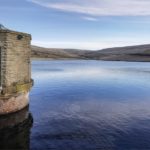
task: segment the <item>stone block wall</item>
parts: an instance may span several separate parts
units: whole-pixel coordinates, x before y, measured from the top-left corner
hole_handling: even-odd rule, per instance
[[[30,55],[31,51],[30,47],[31,43],[31,35],[29,34],[18,32],[7,30],[0,30],[0,84],[4,89],[8,89],[15,88],[16,85],[21,85],[29,83],[31,83],[31,70],[30,65],[31,67],[30,60]]]

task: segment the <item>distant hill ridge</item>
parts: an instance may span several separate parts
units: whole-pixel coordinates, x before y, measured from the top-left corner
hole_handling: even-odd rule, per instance
[[[100,60],[119,61],[148,61],[149,63],[150,59],[150,44],[145,45],[129,46],[124,47],[120,47],[110,48],[94,51],[87,50],[73,49],[68,49],[50,48],[45,48],[36,46],[32,46],[32,57],[35,58],[42,58],[61,59],[87,59]]]

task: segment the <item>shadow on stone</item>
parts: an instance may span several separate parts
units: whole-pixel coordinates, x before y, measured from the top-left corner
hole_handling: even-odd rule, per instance
[[[29,107],[27,107],[22,110],[16,113],[10,114],[11,115],[0,116],[0,149],[5,150],[17,150],[15,149],[22,150],[28,150],[30,146],[30,130],[32,126],[33,122],[33,119],[31,113],[29,113]]]

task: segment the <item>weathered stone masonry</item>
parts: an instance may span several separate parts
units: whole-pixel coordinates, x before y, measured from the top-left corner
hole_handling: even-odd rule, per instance
[[[3,114],[16,111],[21,109],[27,105],[29,100],[25,100],[32,85],[33,84],[31,78],[30,56],[31,48],[30,50],[31,35],[25,33],[13,31],[5,29],[0,29],[0,93],[0,114]]]

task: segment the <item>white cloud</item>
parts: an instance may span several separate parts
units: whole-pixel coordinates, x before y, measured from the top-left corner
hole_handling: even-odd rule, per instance
[[[150,14],[150,0],[70,0],[54,0],[27,0],[29,1],[45,7],[52,9],[56,9],[61,11],[78,13],[95,16],[149,16]]]
[[[100,21],[96,18],[92,17],[82,17],[82,19],[89,21]]]

